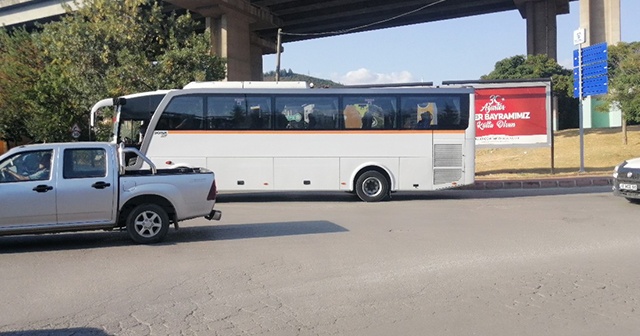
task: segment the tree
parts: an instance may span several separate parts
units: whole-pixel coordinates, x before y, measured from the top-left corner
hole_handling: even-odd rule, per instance
[[[33,105],[32,117],[25,121],[26,135],[36,141],[61,141],[70,140],[70,129],[73,124],[84,125],[83,130],[88,130],[88,112],[93,104],[103,98],[149,90],[179,88],[191,81],[218,80],[225,77],[225,65],[223,60],[211,54],[207,34],[197,33],[197,24],[188,13],[180,16],[173,13],[165,15],[158,0],[87,0],[76,4],[79,9],[74,11],[69,7],[66,15],[59,21],[40,26],[40,31],[31,35],[32,40],[40,54],[39,58],[45,66],[41,70],[30,74],[33,85],[26,89]],[[89,134],[84,131],[83,138]]]
[[[622,116],[622,126],[623,144],[627,145],[627,129],[626,127],[628,122],[636,123],[640,122],[640,95],[637,94],[640,89],[640,42],[627,43],[621,42],[616,45],[608,46],[608,64],[609,74],[608,93],[603,98],[604,104],[597,106],[597,110],[601,112],[608,112],[614,108],[620,109]]]
[[[490,73],[481,77],[481,79],[522,79],[545,78],[551,78],[552,81],[554,94],[558,97],[558,129],[578,127],[578,100],[573,97],[573,74],[571,70],[563,68],[554,60],[545,55],[517,55],[512,57],[504,59],[496,63],[494,70]]]
[[[621,42],[616,45],[608,47],[609,85],[608,94],[602,99],[607,103],[604,107],[607,111],[612,107],[617,107],[621,109],[625,126],[627,121],[639,123],[640,121],[640,42],[635,42],[629,43]]]
[[[23,29],[18,29],[11,34],[0,28],[0,139],[7,142],[11,146],[22,142],[24,138],[30,138],[26,126],[26,121],[30,119],[35,108],[34,93],[32,89],[37,83],[38,74],[45,68],[41,55],[30,34]]]

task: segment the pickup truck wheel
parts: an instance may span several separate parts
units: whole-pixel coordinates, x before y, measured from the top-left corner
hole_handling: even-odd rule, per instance
[[[156,243],[162,240],[167,234],[169,227],[169,218],[165,210],[160,206],[153,204],[143,204],[134,208],[127,217],[126,224],[127,230],[131,238],[137,243],[148,244]]]

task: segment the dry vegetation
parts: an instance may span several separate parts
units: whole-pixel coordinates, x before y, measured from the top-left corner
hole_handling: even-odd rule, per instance
[[[556,177],[587,175],[611,175],[614,166],[626,159],[640,156],[640,126],[629,126],[627,129],[628,145],[623,145],[623,135],[620,128],[596,129],[584,129],[584,173],[579,173],[580,167],[580,153],[579,130],[575,129],[555,132],[554,139],[554,174],[551,174],[551,147],[529,148],[476,149],[476,178],[485,179]]]

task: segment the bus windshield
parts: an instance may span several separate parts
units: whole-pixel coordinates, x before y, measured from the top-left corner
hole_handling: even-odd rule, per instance
[[[161,101],[169,90],[157,90],[159,91],[146,92],[114,98],[104,99],[94,105],[91,112],[91,127],[94,128],[101,116],[99,112],[102,108],[109,107],[113,107],[114,111],[112,130],[110,137],[110,141],[116,143],[122,142],[127,146],[135,146],[139,148],[148,125],[155,110]]]

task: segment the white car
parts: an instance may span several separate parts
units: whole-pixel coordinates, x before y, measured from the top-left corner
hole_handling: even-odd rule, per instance
[[[613,175],[614,179],[613,184],[613,194],[619,196],[624,197],[632,203],[640,203],[640,192],[639,188],[640,184],[640,158],[634,158],[623,162],[615,167]]]

